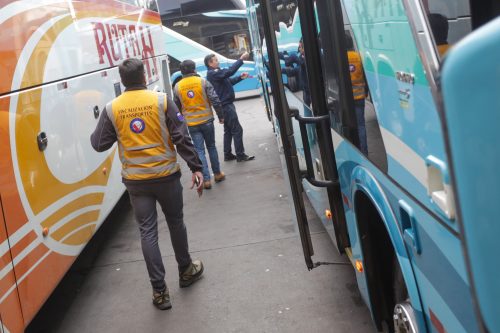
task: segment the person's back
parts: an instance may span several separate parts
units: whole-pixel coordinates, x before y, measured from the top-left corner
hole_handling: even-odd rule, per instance
[[[205,123],[210,120],[213,120],[213,113],[211,109],[211,104],[205,92],[206,80],[194,75],[185,77],[180,81],[177,84],[175,88],[175,95],[180,97],[182,106],[182,112],[186,119],[188,126],[196,126]]]
[[[353,50],[348,50],[348,56],[349,68],[352,86],[353,96],[355,100],[365,99],[366,95],[366,90],[365,92],[366,83],[364,77],[362,64],[361,57],[359,53]]]
[[[222,110],[221,103],[211,84],[206,80],[196,75],[196,64],[191,60],[184,60],[180,66],[183,77],[176,85],[174,91],[174,101],[181,110],[185,118],[196,149],[203,165],[204,188],[209,190],[212,186],[205,151],[205,144],[208,151],[211,164],[214,175],[215,182],[219,182],[225,180],[225,174],[221,171],[217,151],[215,144],[215,131],[213,123],[214,119],[212,109],[212,104],[215,109],[221,123],[223,123]]]
[[[166,104],[165,95],[143,89],[126,91],[107,105],[106,112],[113,123],[118,135],[120,156],[122,160],[122,177],[127,180],[143,180],[163,177],[173,174],[179,170],[174,147],[170,138],[165,141],[165,113],[159,111],[164,109]]]
[[[140,232],[142,249],[153,293],[153,303],[158,309],[166,310],[171,308],[169,293],[165,280],[165,271],[158,243],[158,233],[156,203],[160,204],[170,231],[171,240],[179,270],[179,287],[188,287],[200,278],[204,270],[202,262],[198,260],[192,260],[188,250],[187,233],[183,218],[183,204],[180,168],[177,162],[177,152],[187,163],[193,173],[192,180],[193,187],[197,180],[203,181],[202,165],[194,149],[185,123],[175,104],[162,93],[147,91],[143,62],[139,59],[131,58],[123,61],[118,67],[122,83],[126,88],[125,92],[107,104],[90,139],[92,147],[99,152],[109,150],[117,140],[122,167],[123,182],[127,189]],[[202,193],[202,185],[198,183],[197,190]]]
[[[357,121],[360,150],[366,155],[368,155],[368,149],[366,129],[364,115],[366,92],[366,83],[363,69],[361,56],[355,49],[353,40],[349,32],[345,31],[345,38],[351,82],[354,101],[354,105]]]

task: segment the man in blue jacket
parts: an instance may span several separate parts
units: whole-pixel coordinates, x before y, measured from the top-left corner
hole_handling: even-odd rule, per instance
[[[207,79],[213,86],[220,100],[222,105],[224,124],[224,160],[228,161],[236,159],[239,162],[252,160],[256,157],[245,154],[243,142],[243,129],[239,122],[234,103],[235,95],[233,85],[248,77],[248,73],[244,72],[239,76],[232,77],[243,63],[243,60],[246,60],[250,57],[247,51],[230,67],[225,69],[220,69],[218,59],[215,54],[210,54],[205,57],[204,62],[208,70],[207,75]],[[235,151],[236,155],[232,154],[232,150],[231,145],[234,137],[234,141]]]

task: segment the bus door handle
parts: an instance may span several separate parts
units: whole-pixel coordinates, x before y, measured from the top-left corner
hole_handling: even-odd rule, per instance
[[[405,243],[409,246],[413,248],[417,254],[421,254],[421,246],[415,217],[413,209],[407,202],[403,200],[399,200],[398,202],[400,210],[401,223],[403,234],[403,238]]]
[[[306,179],[311,185],[318,187],[324,187],[326,188],[335,186],[339,184],[338,179],[319,180],[315,178],[314,169],[312,160],[311,151],[307,134],[307,124],[314,124],[317,130],[323,126],[329,126],[330,122],[329,115],[326,115],[314,117],[304,117],[300,115],[298,109],[294,108],[290,108],[290,115],[296,119],[299,123],[300,130],[302,142],[303,143],[304,155],[307,170],[302,173],[302,177]]]
[[[455,208],[453,191],[450,182],[448,170],[445,162],[431,155],[426,157],[425,161],[427,169],[427,181],[428,195],[432,203],[440,213],[445,215],[449,220],[454,220],[455,216]]]

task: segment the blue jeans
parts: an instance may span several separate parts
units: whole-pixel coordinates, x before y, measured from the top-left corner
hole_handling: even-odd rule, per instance
[[[365,123],[364,112],[365,106],[365,102],[364,98],[359,100],[355,100],[354,103],[357,121],[359,141],[360,143],[360,149],[363,154],[368,155],[367,140],[366,128]]]
[[[231,149],[232,151],[231,145],[234,137],[234,144],[236,156],[244,156],[245,154],[243,143],[243,129],[240,124],[238,118],[234,104],[231,103],[223,106],[224,130],[224,153],[225,157],[228,157],[232,154]]]
[[[195,126],[188,127],[191,136],[196,150],[202,162],[203,168],[203,174],[204,180],[210,180],[210,175],[207,160],[205,154],[205,143],[207,148],[210,160],[212,171],[216,174],[220,174],[220,165],[217,151],[215,143],[215,132],[213,120],[206,123]]]

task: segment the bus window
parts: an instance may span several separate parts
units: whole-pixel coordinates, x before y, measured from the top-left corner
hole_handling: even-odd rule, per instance
[[[493,0],[488,0],[478,3],[472,2],[468,0],[458,0],[454,1],[446,0],[421,0],[421,7],[426,16],[429,35],[433,36],[431,39],[435,48],[434,51],[439,61],[445,56],[449,49],[467,35],[473,30],[500,14],[500,2]]]
[[[351,31],[347,15],[343,14],[343,19],[345,32],[338,32],[338,38],[344,38],[343,44],[345,45],[347,62],[347,70],[350,80],[345,80],[344,86],[341,90],[340,71],[337,62],[331,60],[339,58],[339,51],[335,46],[335,33],[330,22],[331,18],[336,16],[332,14],[332,7],[327,0],[316,0],[316,13],[319,26],[319,37],[321,52],[321,58],[325,91],[325,97],[330,114],[332,129],[349,140],[349,135],[344,135],[343,131],[348,126],[346,117],[351,117],[355,119],[359,150],[383,171],[387,172],[387,157],[385,147],[382,138],[375,108],[371,101],[370,94],[364,73],[363,56],[359,53],[355,39]],[[346,105],[353,105],[352,109],[346,114],[341,112],[341,98],[354,99]]]
[[[170,73],[174,73],[178,71],[180,71],[180,60],[177,59],[169,55],[168,54],[169,68]]]
[[[430,29],[432,33],[438,56],[442,58],[451,46],[455,44],[466,35],[472,31],[471,13],[468,0],[451,1],[445,0],[424,0],[423,5],[427,18]]]

